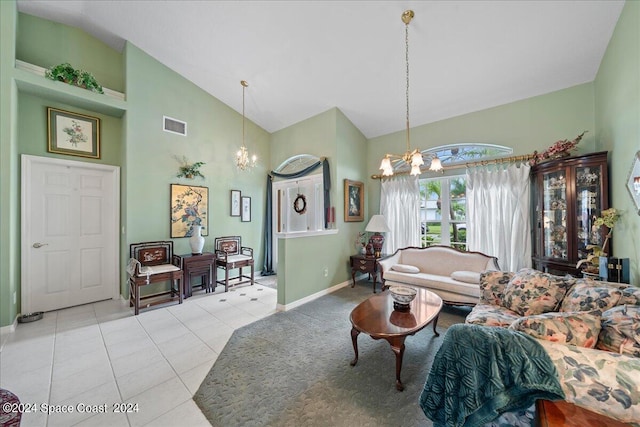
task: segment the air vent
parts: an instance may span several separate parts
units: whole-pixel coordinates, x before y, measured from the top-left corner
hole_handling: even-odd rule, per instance
[[[164,131],[185,136],[187,135],[187,123],[176,119],[165,116],[163,116],[163,129]]]

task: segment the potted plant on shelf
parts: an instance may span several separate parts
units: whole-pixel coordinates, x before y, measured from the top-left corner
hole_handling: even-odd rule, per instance
[[[77,70],[68,63],[64,63],[52,67],[45,71],[45,77],[56,81],[60,81],[102,94],[104,93],[102,86],[98,83],[92,74],[83,70]]]
[[[603,226],[607,228],[607,232],[602,246],[596,245],[587,245],[586,248],[590,252],[587,258],[579,260],[575,268],[579,268],[583,267],[583,272],[588,274],[597,275],[599,272],[599,258],[607,256],[607,245],[612,235],[612,231],[620,217],[620,213],[614,207],[601,212],[601,216],[596,218],[593,224],[593,227],[600,228]]]
[[[197,162],[189,164],[187,160],[183,155],[182,161],[181,159],[182,164],[179,168],[179,172],[176,177],[184,177],[188,179],[194,179],[195,177],[199,177],[204,178],[204,175],[198,169],[206,163],[202,162]]]

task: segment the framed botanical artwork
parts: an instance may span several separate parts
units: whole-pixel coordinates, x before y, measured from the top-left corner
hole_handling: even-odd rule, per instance
[[[100,157],[100,118],[47,107],[48,139],[48,152],[99,159]]]
[[[237,190],[231,190],[230,195],[230,216],[235,217],[241,217],[241,191]]]
[[[241,221],[244,222],[250,222],[251,220],[251,197],[243,196],[241,198]]]
[[[640,151],[638,151],[635,156],[632,163],[627,184],[627,188],[634,202],[637,213],[640,215]]]
[[[344,222],[362,222],[364,219],[364,183],[345,179],[344,182]]]
[[[177,184],[171,184],[170,208],[171,212],[170,224],[171,230],[170,238],[191,237],[193,230],[193,226],[198,225],[202,226],[201,233],[202,237],[208,235],[208,187]]]

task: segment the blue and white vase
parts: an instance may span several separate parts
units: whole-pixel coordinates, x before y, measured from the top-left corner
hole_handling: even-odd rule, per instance
[[[192,225],[192,234],[189,240],[192,255],[198,255],[202,254],[205,239],[201,234],[202,226],[198,225]]]

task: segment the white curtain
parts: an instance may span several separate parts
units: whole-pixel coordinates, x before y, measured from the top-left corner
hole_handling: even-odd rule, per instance
[[[403,176],[383,181],[381,185],[381,192],[380,213],[384,216],[392,232],[386,234],[383,252],[387,254],[393,254],[397,249],[412,246],[420,247],[420,195],[418,178],[415,176]]]
[[[530,166],[526,164],[511,164],[505,168],[500,166],[467,170],[467,241],[469,250],[481,252],[497,257],[501,269],[514,272],[522,268],[531,266],[530,182],[529,178]]]

